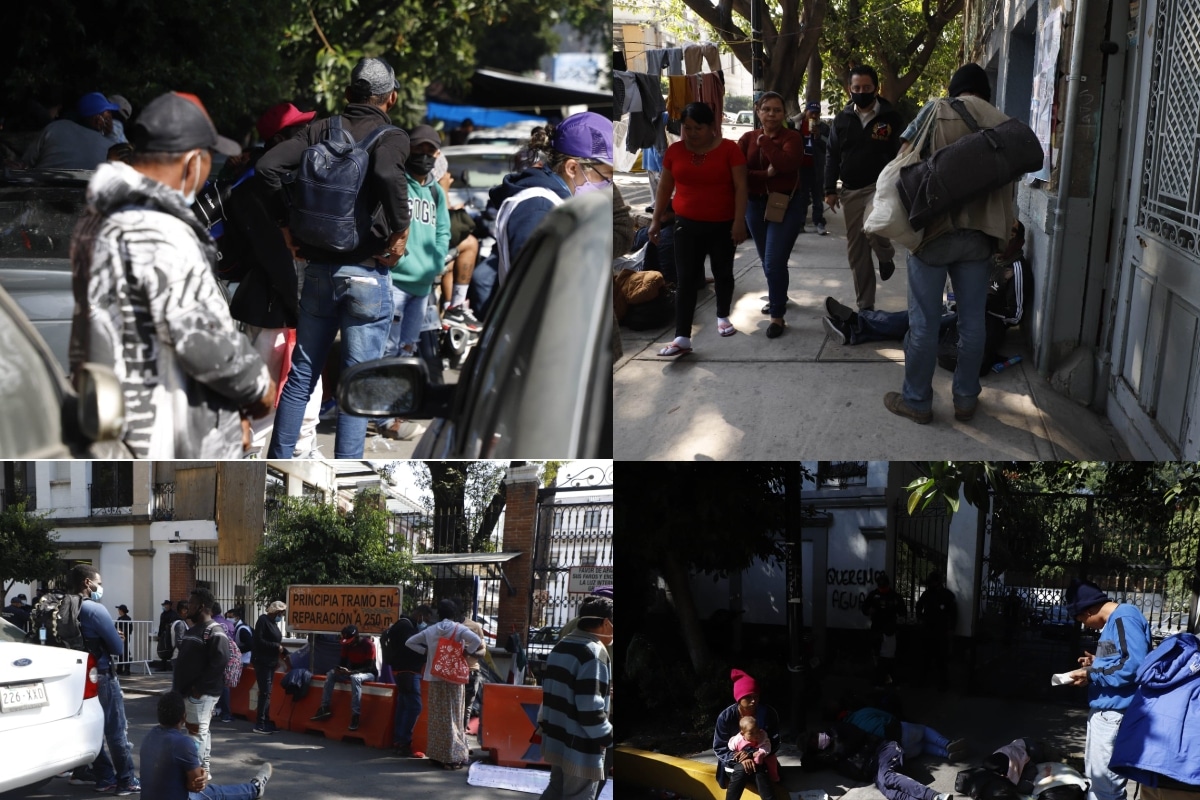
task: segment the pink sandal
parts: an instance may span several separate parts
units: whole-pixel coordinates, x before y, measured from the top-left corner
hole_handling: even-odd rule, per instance
[[[731,323],[725,324],[718,322],[717,329],[718,334],[723,337],[728,337],[736,334],[736,329]]]

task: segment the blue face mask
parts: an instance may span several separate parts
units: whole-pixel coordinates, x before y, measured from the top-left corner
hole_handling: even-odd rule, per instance
[[[417,631],[421,631],[428,627],[428,623],[427,623],[423,621],[417,625]]]
[[[98,584],[90,594],[90,599],[96,602],[100,601],[103,595],[103,586]]]

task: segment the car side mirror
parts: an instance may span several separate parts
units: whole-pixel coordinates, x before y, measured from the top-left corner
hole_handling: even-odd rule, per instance
[[[373,417],[408,417],[427,418],[447,415],[453,387],[430,385],[426,364],[417,358],[384,358],[355,365],[342,374],[339,381],[338,407],[351,415]]]
[[[125,425],[124,396],[120,381],[111,368],[93,363],[86,363],[81,368],[77,387],[79,424],[81,432],[88,440],[95,442],[111,441],[120,437]]]

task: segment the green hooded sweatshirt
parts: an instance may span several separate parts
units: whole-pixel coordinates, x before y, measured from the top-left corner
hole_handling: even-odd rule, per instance
[[[407,175],[408,199],[411,215],[410,231],[405,253],[391,270],[392,281],[396,287],[413,296],[424,296],[430,294],[434,281],[443,273],[445,257],[448,251],[450,228],[448,205],[446,198],[439,184],[420,185],[414,177]]]

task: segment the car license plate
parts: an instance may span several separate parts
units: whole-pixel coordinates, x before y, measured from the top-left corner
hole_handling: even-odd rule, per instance
[[[30,683],[0,686],[0,713],[16,711],[49,705],[49,701],[43,682],[39,681]]]

